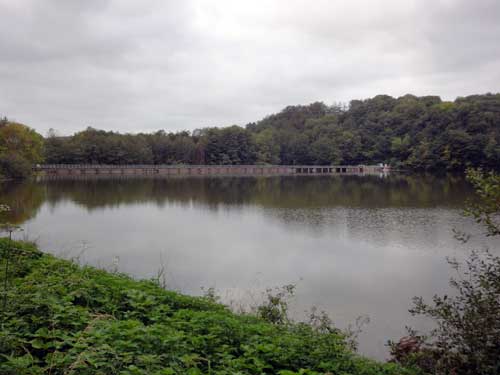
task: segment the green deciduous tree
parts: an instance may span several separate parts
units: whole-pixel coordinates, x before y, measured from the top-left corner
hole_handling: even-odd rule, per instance
[[[0,174],[10,178],[24,178],[31,174],[33,164],[40,163],[43,159],[43,137],[27,126],[17,123],[3,120],[0,126]]]

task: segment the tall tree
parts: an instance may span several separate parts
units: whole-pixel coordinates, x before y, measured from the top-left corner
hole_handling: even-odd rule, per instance
[[[32,129],[22,124],[4,120],[0,126],[0,174],[10,178],[21,178],[29,176],[31,173],[33,164],[40,163],[43,159],[43,137]]]

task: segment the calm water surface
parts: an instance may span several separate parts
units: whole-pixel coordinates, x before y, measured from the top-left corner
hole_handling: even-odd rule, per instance
[[[202,294],[200,287],[215,287],[226,303],[243,304],[256,302],[265,287],[297,283],[297,295],[293,302],[294,315],[300,319],[312,305],[330,314],[338,326],[345,327],[359,316],[369,316],[370,321],[359,338],[360,352],[381,360],[388,355],[384,345],[388,339],[397,339],[405,333],[405,324],[425,329],[430,323],[412,318],[407,311],[414,295],[430,296],[448,291],[449,268],[445,260],[446,256],[465,257],[469,249],[489,247],[497,253],[498,243],[485,242],[472,220],[460,216],[465,200],[473,196],[471,187],[459,177],[409,176],[382,176],[241,177],[148,179],[106,179],[52,180],[0,185],[0,203],[8,203],[13,209],[11,220],[23,224],[27,236],[38,241],[43,250],[68,257],[79,257],[82,262],[125,272],[141,278],[154,277],[163,266],[169,287],[190,294]],[[453,239],[452,228],[467,230],[475,235],[469,244],[462,245]]]

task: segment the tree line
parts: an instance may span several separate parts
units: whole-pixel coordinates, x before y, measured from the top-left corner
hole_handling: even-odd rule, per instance
[[[327,105],[319,102],[303,106],[290,106],[257,122],[241,127],[205,128],[189,132],[167,133],[163,131],[147,134],[122,134],[89,128],[70,137],[57,137],[54,133],[48,136],[45,143],[46,159],[47,163],[162,164],[281,164],[289,165],[312,164],[326,165],[333,164],[363,164],[386,163],[402,168],[426,170],[462,170],[469,167],[497,168],[500,164],[500,94],[487,94],[459,98],[453,102],[445,102],[434,96],[419,97],[408,95],[398,98],[382,95],[366,100],[352,100],[349,105]]]
[[[388,163],[394,167],[415,170],[463,170],[468,167],[481,167],[487,169],[500,169],[500,94],[485,94],[458,98],[454,101],[443,101],[437,96],[418,96],[408,95],[397,98],[385,95],[380,95],[364,100],[353,100],[348,105],[340,104],[328,105],[318,102],[307,105],[290,106],[257,122],[250,123],[243,127],[238,126],[202,128],[193,131],[167,132],[162,130],[152,133],[126,134],[89,128],[69,136],[60,136],[53,130],[45,137],[43,151],[37,160],[42,158],[46,163],[91,164],[202,164],[217,165],[240,164],[324,165],[337,164],[367,164]],[[13,124],[4,119],[0,129],[0,158],[5,147],[2,132]]]

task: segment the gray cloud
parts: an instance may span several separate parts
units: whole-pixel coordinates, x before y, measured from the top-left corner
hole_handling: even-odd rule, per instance
[[[469,94],[499,91],[500,73],[500,2],[493,0],[408,0],[335,1],[331,0],[219,1],[188,0],[184,1],[62,0],[0,0],[0,113],[45,132],[51,127],[68,134],[90,125],[100,128],[133,132],[161,129],[176,130],[218,125],[243,124],[256,120],[289,104],[302,104],[320,100],[328,103],[372,96],[381,93],[397,96],[407,93],[441,95],[445,100]]]

